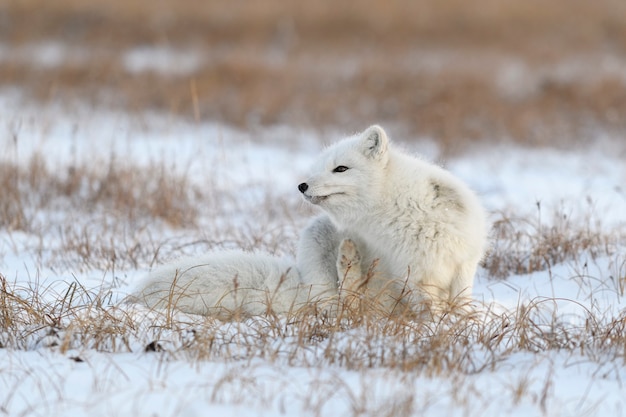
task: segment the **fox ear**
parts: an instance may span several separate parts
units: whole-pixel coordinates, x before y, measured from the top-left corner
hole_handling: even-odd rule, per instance
[[[388,146],[388,138],[383,128],[378,125],[371,126],[362,133],[362,150],[365,156],[375,159],[381,159],[386,154]]]

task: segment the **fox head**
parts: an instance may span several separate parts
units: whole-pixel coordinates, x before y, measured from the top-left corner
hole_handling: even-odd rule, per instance
[[[377,195],[381,192],[384,184],[385,171],[388,161],[388,150],[389,140],[384,130],[379,125],[373,125],[361,133],[336,143],[325,150],[313,165],[309,177],[306,182],[299,184],[298,188],[308,202],[319,206],[338,222],[343,223],[358,219],[364,210],[368,210],[377,199]]]

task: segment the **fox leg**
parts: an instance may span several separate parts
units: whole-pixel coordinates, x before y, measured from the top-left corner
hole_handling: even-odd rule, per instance
[[[302,286],[308,288],[310,300],[322,299],[326,297],[333,297],[337,295],[337,253],[340,240],[339,233],[327,216],[320,216],[312,221],[302,234],[298,245],[297,266],[301,276]]]

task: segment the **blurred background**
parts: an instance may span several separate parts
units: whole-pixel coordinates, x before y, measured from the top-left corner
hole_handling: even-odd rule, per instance
[[[161,0],[3,0],[0,4],[0,88],[45,103],[103,106],[131,112],[159,111],[193,120],[221,122],[246,129],[262,126],[284,125],[357,131],[372,123],[381,123],[409,137],[428,137],[438,142],[446,152],[454,152],[478,142],[518,142],[535,146],[570,146],[604,136],[623,139],[626,133],[626,0],[416,0],[344,1],[322,0],[303,2],[276,0],[245,1]]]

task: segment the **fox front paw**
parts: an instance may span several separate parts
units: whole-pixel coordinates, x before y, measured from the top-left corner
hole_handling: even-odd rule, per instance
[[[355,291],[360,285],[362,279],[361,266],[361,258],[356,245],[351,239],[344,239],[340,244],[338,252],[337,264],[338,282],[339,288],[350,291]]]
[[[350,239],[344,239],[341,243],[339,249],[338,257],[339,265],[340,269],[345,270],[360,265],[361,258],[355,243]]]

